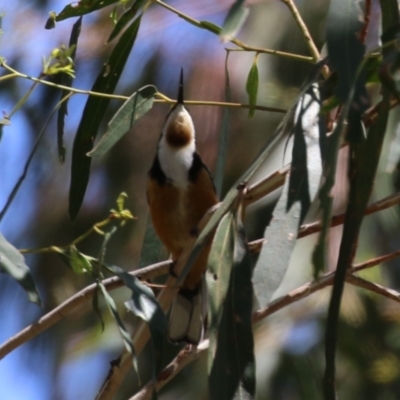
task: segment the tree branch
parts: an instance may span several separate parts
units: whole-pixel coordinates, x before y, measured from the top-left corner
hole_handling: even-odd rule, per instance
[[[36,322],[28,326],[9,339],[0,346],[0,360],[16,348],[30,340],[56,323],[83,304],[91,300],[94,292],[97,286],[96,284],[91,284],[62,303],[57,307],[42,317]],[[168,273],[171,261],[164,261],[129,273],[141,279],[150,279]],[[113,277],[104,280],[103,283],[108,290],[114,290],[125,285],[118,277]]]

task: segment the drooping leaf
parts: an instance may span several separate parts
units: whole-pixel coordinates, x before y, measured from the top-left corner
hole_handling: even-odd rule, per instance
[[[208,297],[208,313],[209,325],[208,330],[210,343],[209,347],[208,370],[210,372],[213,364],[216,351],[219,326],[221,321],[229,285],[234,256],[235,234],[235,226],[234,213],[230,210],[222,219],[215,234],[208,261],[208,266],[206,274]]]
[[[154,86],[149,85],[140,89],[131,96],[119,109],[109,123],[107,131],[102,137],[96,147],[88,153],[88,156],[93,157],[98,157],[102,156],[121,138],[122,138],[139,119],[152,108],[154,100],[154,96],[157,90]]]
[[[234,225],[234,231],[228,229],[234,236],[233,266],[230,278],[228,291],[225,298],[223,311],[219,321],[216,349],[214,354],[208,354],[212,359],[209,371],[209,396],[211,400],[250,399],[255,399],[255,372],[254,343],[251,322],[253,294],[251,279],[252,270],[247,243],[242,224],[238,216],[242,213],[239,207]]]
[[[254,106],[256,105],[257,101],[258,90],[259,82],[259,77],[257,64],[258,60],[258,53],[254,59],[253,63],[248,75],[246,85],[246,91],[248,95],[250,107],[249,112],[249,118],[253,117],[255,112]]]
[[[160,372],[163,350],[167,337],[167,319],[161,307],[157,301],[151,289],[145,285],[137,278],[118,267],[115,266],[107,267],[112,270],[125,284],[130,289],[132,293],[131,299],[126,304],[129,310],[144,321],[148,325],[150,332],[155,354],[153,364],[155,367],[153,371],[153,378],[156,378],[157,373]]]
[[[301,211],[299,224],[302,224],[317,194],[319,187],[322,171],[322,161],[321,159],[319,115],[320,111],[320,98],[318,84],[313,84],[301,99],[298,104],[295,115],[294,138],[289,183],[289,188],[287,210],[291,208],[294,203],[300,202],[301,206]]]
[[[248,15],[249,10],[244,4],[245,0],[237,0],[231,7],[227,15],[223,24],[222,30],[220,34],[220,37],[223,42],[229,41],[233,37],[235,36],[240,29],[244,23]]]
[[[61,104],[57,116],[57,144],[60,163],[63,164],[65,160],[66,149],[63,141],[64,133],[64,125],[65,117],[68,113],[68,99]],[[74,24],[71,33],[69,43],[69,48],[73,47],[73,51],[70,56],[73,61],[75,58],[79,35],[80,35],[82,22],[82,16]],[[72,86],[73,78],[68,74],[62,73],[56,75],[60,77],[60,85],[67,86]],[[66,90],[62,90],[60,98],[61,100],[70,93]]]
[[[226,159],[228,142],[229,129],[230,109],[229,107],[225,107],[219,136],[218,151],[217,164],[215,169],[214,180],[217,194],[218,198],[221,198],[225,168]],[[230,82],[229,78],[228,61],[230,52],[227,52],[225,62],[225,102],[231,102]]]
[[[338,76],[338,80],[335,92],[336,97],[343,103],[348,100],[351,89],[353,92],[351,105],[348,111],[348,119],[353,128],[348,130],[347,135],[351,136],[350,140],[354,139],[360,141],[363,136],[363,129],[359,122],[362,115],[369,105],[368,95],[365,86],[367,75],[365,69],[357,74],[358,69],[365,53],[365,45],[359,40],[357,35],[362,26],[362,12],[357,3],[353,0],[341,0],[330,3],[327,25],[327,44],[329,56],[329,62],[337,72]]]
[[[328,16],[327,40],[330,64],[334,66],[338,74],[335,92],[336,98],[345,103],[333,133],[328,138],[324,160],[324,182],[320,188],[319,197],[322,214],[322,229],[312,257],[314,268],[314,277],[318,276],[325,266],[327,261],[327,253],[328,235],[332,213],[333,199],[331,193],[335,179],[335,174],[340,143],[343,134],[344,124],[353,106],[359,104],[359,110],[363,109],[362,103],[364,98],[365,88],[362,80],[358,81],[356,74],[364,56],[365,47],[357,38],[357,33],[360,26],[357,9],[353,0],[340,0],[331,3]],[[359,112],[354,112],[349,120],[355,128],[350,138],[362,139],[360,132],[360,126],[356,121],[361,116]]]
[[[0,234],[0,271],[4,271],[14,278],[24,289],[27,293],[30,301],[41,306],[41,301],[40,296],[29,268],[26,264],[23,255]]]
[[[120,0],[80,0],[80,1],[72,3],[64,7],[64,8],[60,13],[55,16],[55,21],[57,22],[73,17],[78,17],[106,7],[110,5],[118,2]]]
[[[87,153],[91,150],[102,119],[111,99],[90,96],[86,103],[82,118],[80,122],[73,146],[71,176],[71,182],[69,196],[69,213],[71,220],[75,220],[83,201],[89,179],[90,168],[91,164],[91,158],[87,157]],[[107,93],[113,93],[135,41],[140,25],[141,17],[138,17],[124,33],[113,50],[108,61],[103,67],[92,88],[92,91]]]
[[[355,138],[348,135],[350,143],[349,168],[348,174],[350,190],[338,259],[330,303],[328,312],[325,341],[325,347],[326,365],[324,377],[324,395],[326,400],[333,400],[337,398],[336,385],[335,361],[337,341],[339,315],[346,274],[354,259],[360,229],[364,214],[373,185],[389,115],[391,95],[387,88],[383,87],[381,108],[377,119],[371,126],[366,137]],[[399,13],[397,0],[391,1],[380,1],[382,10],[383,33],[387,32],[399,23]],[[348,97],[344,112],[349,110],[352,100],[352,94],[356,92],[357,77],[354,77],[353,81],[349,82],[350,88]],[[384,43],[390,39],[386,36]],[[354,122],[349,119],[349,124]],[[354,126],[349,126],[350,131]]]
[[[111,42],[114,38],[118,36],[123,29],[128,25],[131,20],[133,20],[139,11],[148,1],[149,0],[135,0],[135,1],[121,16],[118,20],[107,41],[107,43]]]
[[[319,143],[319,126],[318,119],[320,108],[320,104],[317,85],[313,83],[297,103],[294,119],[294,141],[292,155],[292,163],[291,172],[286,178],[282,193],[274,210],[272,220],[264,232],[265,244],[262,249],[254,271],[253,281],[255,294],[261,306],[266,306],[282,282],[288,268],[291,255],[295,245],[300,224],[310,209],[311,204],[317,196],[321,175],[322,166]]]
[[[340,101],[346,102],[355,78],[358,67],[365,51],[365,46],[357,39],[357,34],[361,28],[361,19],[359,18],[360,10],[358,9],[354,0],[339,0],[330,3],[327,24],[327,45],[329,57],[329,62],[338,74],[338,83],[336,87],[335,94]]]
[[[113,298],[109,294],[106,289],[104,285],[101,281],[98,281],[98,285],[103,295],[108,307],[116,322],[122,338],[126,349],[130,353],[132,357],[132,361],[134,369],[140,380],[138,367],[137,358],[132,340],[130,335],[119,313]]]

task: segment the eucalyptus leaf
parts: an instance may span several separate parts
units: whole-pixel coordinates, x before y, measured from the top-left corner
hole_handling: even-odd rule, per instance
[[[98,157],[102,156],[120,139],[127,133],[129,132],[130,128],[152,108],[154,100],[154,96],[157,92],[157,89],[151,84],[140,89],[131,96],[120,108],[108,124],[108,129],[94,149],[90,151],[87,155],[91,157]]]
[[[247,242],[241,220],[240,221],[241,207],[235,214],[236,218],[233,222],[228,216],[225,221],[228,225],[226,230],[228,243],[233,239],[233,264],[227,293],[225,297],[224,306],[218,327],[217,343],[215,353],[208,356],[212,359],[209,368],[209,396],[210,400],[255,399],[255,373],[254,342],[252,330],[252,311],[253,293],[251,280],[252,270]],[[228,244],[227,250],[231,253],[232,245]]]
[[[130,335],[126,328],[120,315],[117,308],[113,298],[109,294],[106,289],[103,283],[99,280],[98,285],[110,310],[110,311],[114,318],[116,322],[122,338],[126,349],[130,353],[132,357],[132,361],[135,371],[138,376],[140,381],[137,358],[132,340]]]
[[[106,7],[110,5],[118,2],[120,0],[80,0],[77,2],[71,3],[64,7],[64,8],[60,13],[55,16],[54,20],[58,22],[72,17],[78,17]]]
[[[240,29],[244,23],[248,15],[249,10],[244,4],[245,0],[235,0],[237,1],[233,4],[228,13],[223,24],[222,30],[220,33],[220,37],[223,42],[229,41],[233,37],[235,36]]]
[[[258,59],[258,56],[256,56],[253,63],[248,75],[246,85],[246,91],[248,95],[249,99],[250,108],[249,111],[249,117],[253,117],[255,112],[255,108],[254,107],[257,103],[257,99],[259,83],[259,76],[257,63]]]
[[[63,164],[65,160],[66,151],[63,139],[64,135],[64,125],[65,117],[68,113],[68,99],[61,104],[57,116],[57,144],[60,163]],[[82,16],[74,24],[71,33],[69,43],[69,49],[74,45],[73,50],[70,56],[73,61],[75,58],[79,35],[80,35],[82,22]],[[56,80],[59,75],[60,79],[59,84],[65,86],[72,86],[73,79],[70,75],[63,73],[56,75]],[[68,90],[61,90],[60,100],[61,100],[70,93]]]
[[[140,318],[147,324],[149,328],[154,349],[154,362],[153,379],[155,379],[162,366],[161,364],[164,345],[165,345],[167,337],[167,319],[161,307],[157,301],[151,289],[145,285],[137,278],[118,267],[114,266],[108,266],[125,284],[132,292],[131,298],[126,304],[127,308]]]
[[[27,292],[29,300],[34,303],[41,306],[41,299],[32,275],[28,266],[26,265],[25,260],[22,254],[0,234],[0,271],[4,271],[14,278],[24,289]]]
[[[75,137],[72,155],[71,178],[69,197],[69,214],[72,221],[76,219],[77,215],[82,204],[89,180],[91,161],[87,154],[92,148],[102,120],[110,102],[109,98],[89,96]],[[140,25],[141,17],[139,17],[125,31],[114,48],[108,60],[103,67],[98,76],[92,88],[92,91],[107,93],[113,93],[120,77],[131,50],[135,42]]]
[[[319,118],[320,104],[317,84],[312,84],[298,102],[295,113],[293,131],[294,139],[291,170],[286,178],[282,193],[274,210],[272,221],[266,229],[264,234],[265,244],[262,249],[254,271],[253,281],[255,294],[261,306],[266,307],[275,292],[281,284],[286,273],[295,244],[300,224],[310,210],[311,203],[316,204],[314,209],[318,206],[317,197],[322,171],[322,164],[319,143]]]
[[[130,21],[134,19],[139,11],[149,0],[135,0],[133,4],[124,12],[118,20],[107,41],[108,43],[110,42],[119,35],[124,28],[128,25]]]

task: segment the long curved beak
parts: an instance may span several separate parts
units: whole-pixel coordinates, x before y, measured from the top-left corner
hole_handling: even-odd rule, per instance
[[[178,92],[177,103],[180,104],[184,104],[183,86],[183,68],[181,68],[180,79]]]

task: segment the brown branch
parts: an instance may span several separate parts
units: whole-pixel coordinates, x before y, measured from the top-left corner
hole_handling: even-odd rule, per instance
[[[400,192],[389,196],[383,199],[371,204],[367,207],[364,215],[369,215],[377,212],[391,207],[395,205],[400,204]],[[301,238],[320,231],[321,229],[321,221],[317,221],[306,225],[302,225],[299,231],[298,238]],[[330,226],[332,227],[343,224],[345,217],[344,213],[332,217],[331,224]]]
[[[42,317],[36,322],[28,326],[9,339],[0,346],[0,360],[16,348],[30,340],[64,318],[70,313],[86,302],[91,300],[94,292],[96,289],[96,284],[92,284],[82,290],[62,303],[57,307]],[[164,261],[129,273],[143,279],[150,279],[160,275],[168,273],[170,266],[170,261]],[[114,290],[125,285],[118,277],[113,277],[104,280],[103,282],[107,290]]]
[[[158,391],[177,375],[183,368],[193,361],[199,358],[199,356],[209,349],[209,339],[204,340],[197,346],[188,345],[178,353],[178,354],[158,376],[156,382],[149,382],[137,393],[128,400],[151,400],[154,388]]]
[[[358,277],[348,274],[346,277],[346,281],[354,285],[373,292],[400,303],[400,293],[392,289],[383,286],[378,284],[376,284],[362,278]]]

